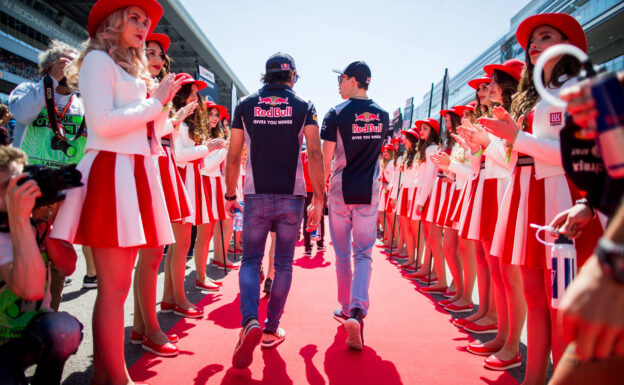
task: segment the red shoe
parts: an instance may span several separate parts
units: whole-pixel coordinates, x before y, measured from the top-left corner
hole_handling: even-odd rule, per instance
[[[237,254],[241,254],[243,250],[239,248],[234,249],[234,248],[230,246],[228,249],[228,253],[235,254],[235,253]]]
[[[158,356],[167,357],[177,356],[179,352],[177,346],[170,342],[164,343],[166,344],[159,345],[147,338],[144,338],[142,344],[142,348]]]
[[[202,282],[196,279],[195,282],[195,288],[202,290],[214,291],[218,291],[220,287],[220,286],[210,281],[207,283]]]
[[[443,306],[451,305],[450,304],[454,302],[448,299],[447,300],[443,300],[439,301],[439,304]]]
[[[182,316],[188,318],[202,318],[203,316],[203,310],[193,307],[190,309],[184,309],[176,305],[175,305],[174,309],[174,313],[177,315]]]
[[[406,274],[405,277],[410,279],[415,280],[420,279],[426,276],[426,273],[424,276],[422,272],[416,272],[414,273]]]
[[[418,268],[416,266],[412,265],[410,266],[408,266],[404,268],[408,271],[415,271],[413,272],[417,271]]]
[[[473,310],[474,306],[471,302],[470,304],[462,306],[454,305],[455,304],[450,304],[447,306],[445,306],[445,310],[458,313],[465,312],[470,312]]]
[[[464,318],[457,318],[452,320],[453,325],[457,326],[458,327],[463,328],[465,324],[470,323]]]
[[[493,355],[485,359],[484,363],[484,367],[491,370],[504,371],[511,368],[518,367],[522,365],[522,358],[519,352],[517,356],[509,360],[504,361],[497,358]]]
[[[133,330],[131,330],[130,337],[130,342],[135,345],[144,343],[143,342],[144,336],[141,334]],[[165,333],[171,343],[175,343],[179,341],[179,338],[177,334],[173,334]]]
[[[175,304],[169,303],[161,302],[160,306],[162,314],[163,313],[170,313],[174,311]]]
[[[422,277],[416,280],[419,280],[417,281],[423,284],[433,284],[437,282],[438,280],[438,278],[436,277],[432,277],[430,280],[426,277]]]
[[[466,349],[469,353],[480,356],[489,356],[499,351],[500,349],[489,348],[487,347],[482,343],[476,342],[472,342],[474,343],[469,344]]]
[[[429,293],[445,293],[443,292],[447,290],[447,286],[439,288],[427,287],[423,287],[420,289],[422,292]]]
[[[487,325],[479,325],[473,322],[470,322],[464,325],[464,329],[472,333],[482,334],[489,333],[495,333],[497,330],[497,323],[495,323]]]
[[[457,291],[447,291],[442,295],[447,298],[451,298],[455,296],[457,293]]]
[[[232,263],[228,261],[227,266],[228,269],[236,270],[240,268],[240,263]],[[224,268],[224,263],[213,259],[212,261],[212,265],[213,265],[220,268]]]

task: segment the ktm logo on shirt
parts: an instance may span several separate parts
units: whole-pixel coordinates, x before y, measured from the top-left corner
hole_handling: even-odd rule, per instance
[[[376,120],[380,120],[380,118],[379,114],[376,114],[368,112],[365,112],[361,114],[355,114],[355,120],[356,122],[360,121],[368,123],[369,122]]]
[[[277,96],[271,96],[267,97],[259,97],[258,105],[259,104],[267,104],[271,106],[274,106],[284,104],[288,104],[288,98],[284,98]]]
[[[550,124],[551,126],[558,125],[562,124],[562,112],[552,112],[554,113],[550,113]]]

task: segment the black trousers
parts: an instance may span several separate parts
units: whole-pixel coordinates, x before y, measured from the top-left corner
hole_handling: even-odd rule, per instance
[[[307,212],[307,207],[311,204],[314,193],[308,192],[305,201],[303,217],[303,229],[302,229],[304,237],[304,244],[305,250],[311,250],[311,246],[310,233],[306,231],[308,217]],[[317,246],[320,247],[324,246],[325,226],[324,222],[324,218],[321,218],[320,227],[320,235],[321,237],[319,241],[317,241]],[[324,206],[323,213],[325,210],[327,197],[325,195],[324,200]]]
[[[37,315],[33,318],[20,338],[8,341],[0,346],[0,382],[4,385],[28,385],[27,381],[23,371],[33,364],[37,365],[36,370],[31,382],[32,385],[56,385],[60,384],[65,363],[68,358],[76,352],[83,337],[83,326],[76,318],[65,312],[50,312]]]

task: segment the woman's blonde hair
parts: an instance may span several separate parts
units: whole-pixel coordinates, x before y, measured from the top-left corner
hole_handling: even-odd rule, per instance
[[[149,91],[155,84],[148,70],[144,44],[140,47],[136,48],[125,48],[121,42],[121,35],[128,19],[129,6],[118,9],[113,12],[101,23],[96,32],[95,37],[89,39],[83,43],[84,47],[79,56],[66,67],[65,72],[68,83],[74,87],[78,88],[78,74],[84,58],[90,51],[97,50],[101,50],[105,52],[120,66],[131,75],[137,78],[144,80]]]

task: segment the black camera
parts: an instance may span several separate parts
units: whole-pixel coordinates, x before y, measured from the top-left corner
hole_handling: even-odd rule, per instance
[[[75,165],[71,165],[58,168],[52,168],[41,165],[28,165],[24,167],[24,173],[29,175],[16,183],[20,185],[29,180],[34,180],[37,184],[41,192],[41,196],[36,200],[34,209],[61,201],[65,199],[65,195],[63,191],[72,188],[79,187],[83,185],[81,181],[82,176],[81,172],[77,170]]]

